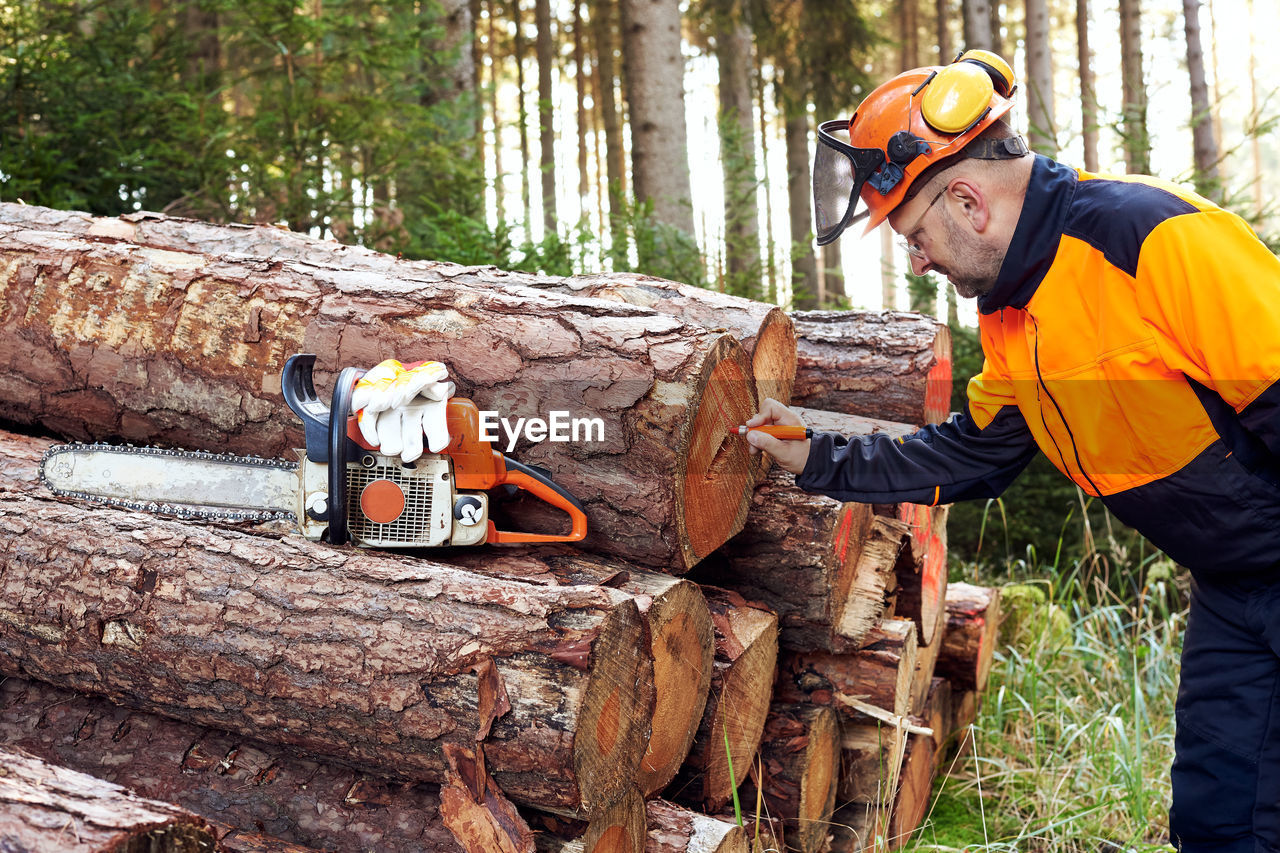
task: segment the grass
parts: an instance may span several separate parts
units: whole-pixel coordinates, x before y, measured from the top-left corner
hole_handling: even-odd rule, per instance
[[[1055,587],[1049,580],[1008,590],[1007,600],[1017,602],[1005,624],[979,718],[967,733],[966,749],[936,784],[930,814],[905,849],[919,851],[1099,853],[1167,851],[1168,772],[1173,750],[1174,709],[1185,608],[1185,595],[1168,564],[1152,557],[1132,568],[1095,555],[1073,567]],[[1023,574],[1036,574],[1037,566],[1023,566]]]

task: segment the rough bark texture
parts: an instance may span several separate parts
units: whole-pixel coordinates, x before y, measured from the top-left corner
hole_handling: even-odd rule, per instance
[[[214,257],[153,249],[116,238],[52,233],[38,222],[52,215],[36,207],[32,227],[0,223],[0,392],[16,418],[77,439],[116,437],[135,442],[278,456],[301,443],[299,425],[280,397],[279,372],[286,357],[298,351],[320,355],[317,379],[322,389],[339,366],[370,366],[387,357],[430,357],[446,363],[461,395],[506,417],[549,417],[554,410],[603,421],[603,441],[518,443],[520,461],[542,465],[586,507],[591,530],[586,547],[680,573],[742,528],[754,469],[745,443],[727,430],[754,412],[748,359],[733,339],[643,308],[522,287],[538,278],[446,264],[404,263],[374,253],[352,254],[360,263],[331,264],[327,248],[313,262]]]
[[[770,710],[760,747],[760,755],[763,772],[759,779],[767,814],[783,821],[787,849],[812,853],[826,849],[826,842],[835,801],[840,768],[841,738],[839,721],[836,712],[829,708],[807,705],[775,704]],[[755,799],[757,786],[754,781],[743,787],[744,812],[749,811]]]
[[[948,328],[929,317],[903,312],[793,312],[797,335],[797,374],[791,402],[800,406],[918,425],[942,422],[949,415],[951,383],[951,346]]]
[[[277,541],[108,509],[89,509],[31,497],[33,490],[8,480],[0,485],[0,529],[11,543],[0,558],[0,672],[27,675],[151,711],[289,745],[406,779],[440,781],[444,774],[443,745],[482,742],[496,780],[513,799],[543,807],[593,812],[634,782],[652,714],[652,664],[634,597],[618,590],[584,586],[549,588],[476,574],[424,560],[337,549],[289,537]]]
[[[632,140],[632,170],[636,199],[641,202],[652,201],[654,218],[691,236],[694,232],[691,199],[683,77],[684,65],[681,44],[681,21],[679,5],[675,0],[622,0],[622,47]]]
[[[130,853],[139,849],[159,853],[201,853],[215,849],[217,842],[211,827],[198,816],[168,803],[145,799],[121,787],[82,773],[49,763],[13,747],[0,745],[0,848],[9,851],[65,851],[69,853]]]
[[[618,835],[594,843],[586,838],[568,839],[549,832],[539,835],[537,840],[539,853],[641,853],[711,853],[747,853],[750,849],[747,832],[730,819],[702,814],[661,799],[654,799],[643,803],[641,829],[647,828],[636,847]]]
[[[710,613],[700,589],[693,582],[642,570],[618,561],[585,555],[567,547],[532,546],[502,549],[503,559],[495,566],[488,552],[459,550],[444,558],[446,562],[486,574],[494,569],[525,581],[560,586],[591,584],[614,587],[634,595],[647,624],[653,659],[655,698],[651,733],[636,781],[642,794],[651,796],[671,781],[688,752],[706,704],[715,649]]]
[[[699,569],[698,579],[734,589],[748,599],[760,601],[779,613],[780,646],[792,650],[850,651],[857,648],[891,605],[895,582],[895,565],[907,541],[907,526],[903,522],[876,516],[869,504],[846,504],[796,489],[793,476],[777,466],[755,492],[745,529]]]
[[[447,853],[462,850],[439,819],[439,786],[426,783],[395,783],[335,764],[321,763],[286,748],[118,706],[106,700],[11,676],[0,683],[0,740],[54,763],[119,784],[144,797],[168,800],[203,816],[236,827],[254,827],[282,842],[340,850],[418,851],[425,849]]]
[[[667,791],[677,801],[696,804],[705,811],[713,812],[728,802],[736,785],[741,784],[757,752],[771,700],[771,692],[778,655],[778,616],[760,605],[748,604],[739,594],[714,587],[703,586],[715,627],[716,655],[708,702],[687,760]],[[731,777],[728,754],[732,756],[733,770]]]
[[[846,654],[784,652],[780,657],[775,700],[794,703],[808,702],[832,707],[846,716],[854,717],[860,714],[843,699],[854,699],[899,716],[907,714],[911,679],[917,654],[914,624],[909,620],[886,619],[869,634],[860,650]]]
[[[1000,589],[979,587],[964,583],[955,583],[948,586],[946,603],[947,621],[935,673],[948,679],[958,691],[974,691],[981,693],[985,688],[997,642],[1000,617]]]

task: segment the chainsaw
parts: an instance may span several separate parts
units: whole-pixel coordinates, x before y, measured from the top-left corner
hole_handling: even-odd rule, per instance
[[[480,437],[478,409],[472,401],[454,396],[446,402],[446,421],[451,443],[440,453],[427,453],[411,464],[379,453],[362,438],[355,417],[348,417],[353,389],[364,371],[348,367],[338,374],[329,407],[317,396],[313,382],[314,354],[297,354],[287,360],[282,373],[283,398],[304,425],[306,447],[295,451],[300,461],[144,447],[97,444],[56,445],[41,459],[41,482],[56,495],[190,519],[236,522],[292,521],[305,538],[384,549],[474,545],[485,543],[569,542],[584,539],[588,523],[581,504],[543,471],[509,458]],[[562,535],[498,530],[489,516],[491,496],[523,490],[570,515],[572,532]]]

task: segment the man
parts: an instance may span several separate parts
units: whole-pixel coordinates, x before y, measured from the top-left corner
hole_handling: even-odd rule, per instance
[[[1280,264],[1241,219],[1174,185],[1143,177],[1094,176],[1029,153],[1001,120],[1012,104],[1013,74],[995,54],[971,50],[950,66],[909,71],[873,91],[850,120],[822,124],[813,180],[821,243],[866,215],[868,231],[885,219],[905,239],[914,274],[941,273],[966,297],[977,297],[985,363],[969,384],[967,410],[904,439],[817,434],[809,441],[786,442],[752,431],[747,439],[796,475],[798,487],[848,501],[940,503],[997,496],[1039,450],[1072,480],[1192,572],[1193,586],[1179,694],[1170,826],[1173,843],[1187,853],[1280,851],[1280,384]],[[747,425],[802,423],[794,413],[770,399]]]

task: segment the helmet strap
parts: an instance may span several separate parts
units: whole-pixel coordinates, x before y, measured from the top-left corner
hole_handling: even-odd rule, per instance
[[[962,150],[966,158],[990,160],[1017,159],[1029,153],[1029,148],[1021,135],[997,139],[981,139],[971,142]]]

